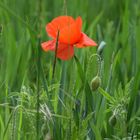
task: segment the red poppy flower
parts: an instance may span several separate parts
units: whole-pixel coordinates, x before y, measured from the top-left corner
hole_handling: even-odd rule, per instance
[[[81,31],[82,27],[82,21],[81,17],[77,17],[75,21],[71,16],[59,16],[51,21],[51,22],[46,25],[46,30],[48,34],[52,39],[52,40],[42,43],[41,45],[44,51],[55,51],[56,42],[57,38],[58,31],[59,29],[58,46],[57,52],[56,56],[61,59],[63,60],[67,60],[71,58],[74,54],[74,46],[76,46],[78,48],[82,48],[88,46],[96,46],[97,44],[85,34]]]

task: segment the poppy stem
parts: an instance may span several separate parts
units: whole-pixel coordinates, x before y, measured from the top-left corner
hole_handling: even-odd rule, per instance
[[[60,31],[58,29],[57,35],[55,47],[55,55],[54,60],[53,67],[52,80],[54,79],[55,69],[56,63],[56,59],[58,47],[59,34]]]
[[[101,75],[100,74],[101,68],[101,59],[100,55],[96,54],[94,54],[90,57],[90,61],[89,59],[90,62],[92,58],[96,56],[98,59],[98,67],[97,76]]]

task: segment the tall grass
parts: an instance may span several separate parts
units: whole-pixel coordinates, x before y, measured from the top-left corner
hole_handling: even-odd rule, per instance
[[[0,140],[34,140],[38,139],[51,140],[94,140],[111,139],[115,140],[122,139],[140,139],[140,105],[139,101],[140,97],[139,93],[140,87],[140,62],[139,58],[140,48],[140,31],[140,0],[129,0],[119,1],[109,0],[108,2],[101,0],[82,0],[78,1],[68,0],[59,0],[55,1],[51,0],[40,0],[36,1],[30,0],[1,0],[0,3]],[[79,14],[83,20],[83,31],[100,44],[103,40],[106,44],[101,55],[101,69],[98,65],[98,57],[94,56],[92,60],[90,59],[97,51],[97,47],[82,49],[75,49],[75,57],[68,61],[56,60],[55,69],[55,74],[53,66],[55,53],[44,53],[41,49],[40,43],[49,39],[45,30],[45,25],[55,17],[64,14],[70,15],[76,18]],[[96,75],[98,70],[100,70],[101,85],[98,90],[92,91],[90,85],[91,81]],[[54,72],[53,79],[51,78]]]

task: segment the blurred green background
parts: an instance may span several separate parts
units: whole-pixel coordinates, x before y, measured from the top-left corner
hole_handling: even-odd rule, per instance
[[[140,49],[140,0],[134,0],[66,0],[0,0],[0,140],[34,140],[38,139],[51,140],[94,140],[111,139],[115,140],[122,139],[140,139],[140,101],[139,103],[140,95],[140,61],[139,57]],[[98,65],[96,61],[96,57],[90,62],[89,57],[98,51],[96,47],[83,49],[75,49],[75,53],[76,57],[68,61],[62,61],[58,59],[56,65],[54,79],[52,77],[54,54],[50,52],[46,53],[41,50],[40,43],[49,40],[45,30],[45,25],[55,17],[66,14],[75,17],[81,16],[83,20],[83,31],[100,45],[101,40],[106,42],[102,57],[101,84],[99,91],[92,91],[90,88],[90,82],[96,74],[98,69]]]

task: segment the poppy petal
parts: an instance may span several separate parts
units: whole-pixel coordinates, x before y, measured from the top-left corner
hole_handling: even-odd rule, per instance
[[[49,40],[51,41],[43,42],[41,45],[43,50],[47,52],[47,51],[51,50],[51,51],[55,50],[55,40]]]
[[[74,44],[79,41],[81,35],[82,21],[81,17],[78,17],[73,24],[68,25],[61,30],[60,31],[59,41],[67,44]]]
[[[76,21],[70,16],[61,16],[54,18],[50,23],[46,25],[46,30],[49,36],[53,38],[56,38],[57,37],[57,33],[59,29],[60,30],[65,27],[74,23]]]
[[[82,48],[88,46],[97,46],[96,42],[95,42],[85,34],[83,33],[82,32],[80,40],[76,45],[77,48]]]
[[[67,60],[73,57],[74,53],[74,47],[71,45],[60,43],[59,44],[57,52],[57,57],[63,60]]]
[[[82,26],[82,18],[80,16],[76,18],[76,22],[77,26],[80,30],[81,32]]]
[[[58,45],[57,53],[57,57],[63,60],[67,60],[71,58],[72,56],[73,58],[74,52],[74,47],[71,45],[66,44],[62,43],[59,42]],[[50,40],[52,41],[48,41],[41,44],[42,48],[45,52],[51,51],[55,51],[56,41],[54,40]]]

